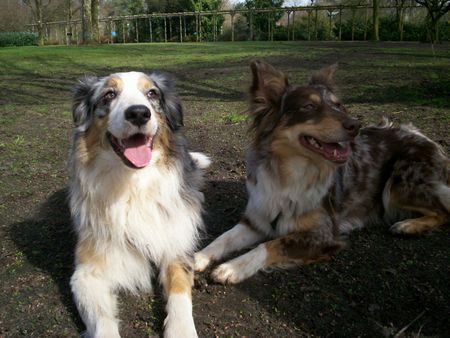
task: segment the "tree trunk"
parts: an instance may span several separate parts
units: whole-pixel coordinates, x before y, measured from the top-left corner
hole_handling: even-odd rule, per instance
[[[99,0],[91,0],[91,13],[92,33],[92,40],[97,43],[100,41],[99,26]]]
[[[37,39],[38,46],[43,46],[44,44],[44,27],[43,23],[42,6],[42,1],[40,0],[35,0],[36,12],[36,16],[38,35],[38,41]]]
[[[433,43],[434,44],[439,42],[439,20],[433,16],[430,16],[430,37],[431,43]]]
[[[91,0],[82,0],[82,42],[83,44],[87,44],[91,43],[92,39],[92,17]]]
[[[373,24],[372,39],[375,41],[379,41],[379,0],[373,0]]]

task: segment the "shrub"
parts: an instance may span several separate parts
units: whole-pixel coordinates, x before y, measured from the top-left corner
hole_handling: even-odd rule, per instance
[[[33,33],[25,32],[0,32],[0,47],[17,46],[25,46],[36,45],[37,38],[37,34]]]

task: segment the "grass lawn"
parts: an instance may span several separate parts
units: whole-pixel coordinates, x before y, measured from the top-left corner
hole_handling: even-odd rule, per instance
[[[429,45],[413,43],[327,42],[242,42],[238,43],[135,44],[92,47],[0,48],[0,291],[0,337],[75,336],[84,329],[71,299],[69,280],[72,272],[74,240],[66,200],[68,178],[66,164],[71,128],[71,88],[78,78],[94,74],[102,76],[115,72],[163,70],[172,74],[185,107],[185,132],[193,149],[207,152],[215,161],[208,175],[205,219],[209,234],[204,244],[236,223],[245,204],[245,169],[243,158],[248,141],[246,119],[241,113],[246,107],[246,93],[250,80],[249,61],[258,58],[268,61],[289,74],[291,82],[305,82],[313,70],[337,62],[341,65],[336,77],[340,95],[351,113],[365,124],[376,121],[384,114],[396,122],[411,121],[450,152],[450,44],[435,45],[434,54]],[[393,237],[383,226],[352,233],[347,249],[328,263],[260,274],[234,287],[212,284],[207,274],[197,276],[193,297],[195,319],[200,337],[239,337],[370,336],[447,336],[450,331],[450,232],[448,227],[420,238]],[[157,287],[155,297],[123,295],[120,304],[123,337],[137,337],[161,334],[165,306]]]

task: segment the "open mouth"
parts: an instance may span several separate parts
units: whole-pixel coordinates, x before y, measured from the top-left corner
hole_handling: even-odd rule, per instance
[[[311,151],[320,155],[326,159],[332,162],[338,163],[342,163],[346,162],[351,153],[349,143],[348,141],[344,142],[328,143],[323,142],[317,139],[310,136],[300,136],[299,140],[302,145]]]
[[[108,132],[107,136],[113,149],[116,153],[123,161],[129,167],[137,169],[142,168],[146,166],[150,163],[152,156],[152,150],[153,140],[151,136],[145,135],[141,133],[138,133],[124,139],[118,139]]]

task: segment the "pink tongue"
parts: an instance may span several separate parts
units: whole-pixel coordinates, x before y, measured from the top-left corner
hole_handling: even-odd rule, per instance
[[[123,154],[135,167],[140,168],[144,167],[149,164],[150,160],[151,160],[152,154],[151,150],[147,142],[149,140],[142,134],[137,134],[127,139],[124,139],[123,142],[125,150],[124,150]]]
[[[348,147],[344,148],[335,143],[322,143],[322,146],[325,152],[328,156],[328,157],[333,159],[336,160],[344,160],[348,157],[350,152]],[[336,155],[334,152],[336,149]]]

